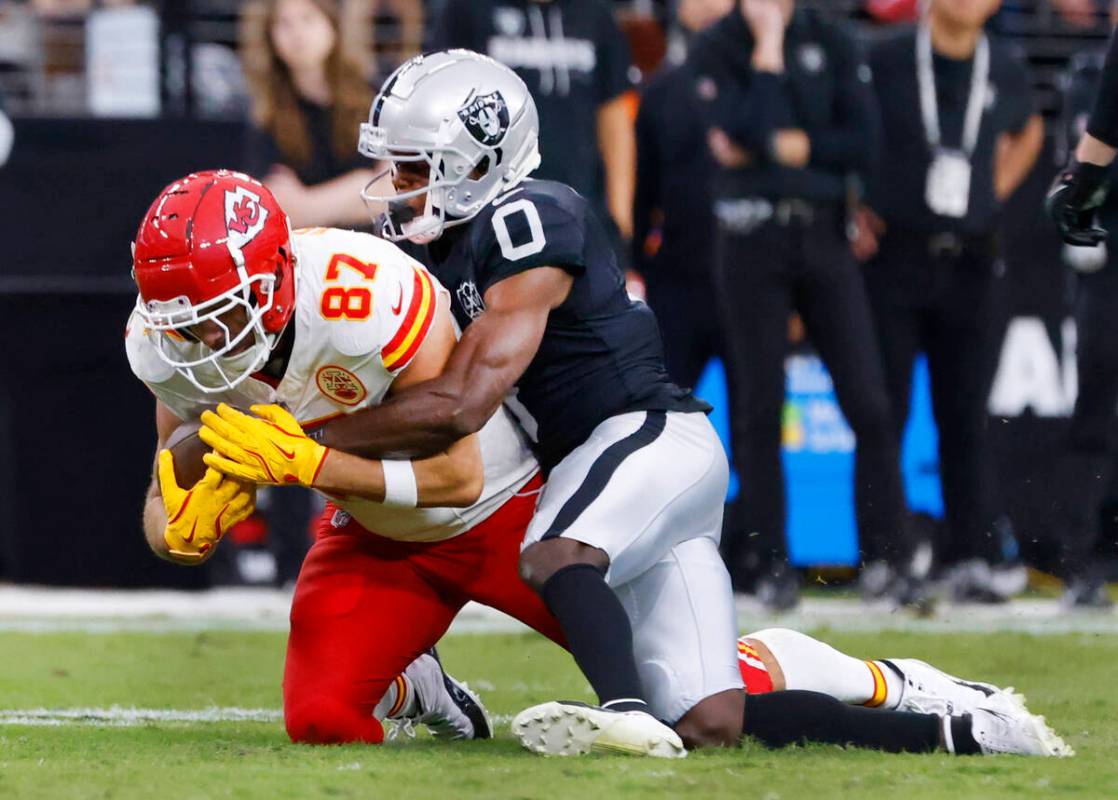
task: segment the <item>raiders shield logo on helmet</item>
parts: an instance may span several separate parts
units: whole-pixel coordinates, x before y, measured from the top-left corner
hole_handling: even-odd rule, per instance
[[[509,114],[507,104],[498,90],[488,94],[478,96],[458,110],[458,115],[472,137],[485,147],[496,146],[504,137],[509,125]]]

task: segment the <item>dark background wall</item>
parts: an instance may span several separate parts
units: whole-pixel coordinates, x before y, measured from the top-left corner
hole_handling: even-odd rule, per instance
[[[149,201],[170,181],[196,169],[238,165],[243,133],[240,124],[173,120],[82,120],[20,119],[16,121],[16,148],[0,176],[0,517],[0,579],[51,584],[135,586],[197,586],[208,582],[208,569],[184,570],[155,560],[142,540],[140,514],[154,447],[153,398],[130,374],[123,348],[123,328],[133,302],[129,244]]]

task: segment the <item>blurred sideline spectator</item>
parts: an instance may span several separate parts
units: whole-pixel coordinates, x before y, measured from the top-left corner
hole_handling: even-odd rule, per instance
[[[372,43],[377,59],[377,70],[387,74],[398,65],[421,51],[425,35],[424,26],[426,16],[423,2],[419,0],[371,0],[371,7],[365,11],[375,23],[378,34]],[[391,30],[386,30],[384,35],[379,34],[382,25],[391,26]]]
[[[433,29],[430,49],[464,47],[488,55],[514,69],[526,83],[539,109],[542,164],[533,177],[567,183],[608,213],[623,240],[631,239],[635,165],[635,136],[628,94],[631,88],[629,47],[614,18],[610,2],[602,0],[445,0]]]
[[[1094,558],[1099,537],[1102,508],[1114,476],[1116,408],[1118,404],[1118,245],[1118,193],[1111,191],[1098,213],[1099,224],[1109,233],[1109,241],[1092,248],[1065,246],[1065,259],[1076,271],[1075,313],[1078,392],[1067,438],[1067,450],[1061,458],[1057,484],[1060,533],[1062,537],[1061,571],[1068,588],[1063,600],[1070,606],[1107,608],[1113,605],[1106,590],[1105,579]],[[1072,147],[1085,132],[1101,79],[1106,47],[1100,47],[1096,52],[1080,54],[1070,63],[1064,95],[1065,134]],[[1111,3],[1111,21],[1118,25],[1118,0]],[[1109,170],[1112,185],[1118,177],[1118,165],[1112,164]]]
[[[287,211],[295,227],[369,225],[370,219],[359,192],[376,175],[369,161],[356,153],[358,127],[367,118],[373,94],[361,67],[368,53],[354,53],[340,27],[341,7],[333,0],[258,0],[245,6],[242,19],[242,59],[251,93],[252,113],[256,128],[249,136],[247,159],[250,172],[260,177]]]
[[[955,587],[960,597],[993,600],[1023,589],[1024,569],[1003,563],[1016,549],[991,507],[992,475],[986,447],[986,406],[996,358],[993,339],[998,283],[1004,267],[998,259],[996,237],[1002,203],[1022,183],[1034,164],[1043,142],[1043,124],[1032,108],[1030,77],[1020,56],[1008,45],[982,30],[987,19],[996,12],[1001,0],[931,0],[926,23],[878,42],[871,50],[873,83],[882,113],[884,138],[866,209],[859,216],[860,235],[855,244],[860,258],[872,258],[865,271],[898,436],[907,418],[914,360],[921,351],[928,357],[933,411],[939,434],[940,467],[948,538],[944,561],[955,566]]]
[[[787,565],[785,492],[781,455],[788,317],[796,309],[830,373],[841,409],[856,434],[855,505],[864,562],[891,562],[899,579],[874,591],[910,591],[900,566],[907,557],[898,441],[890,411],[861,274],[846,239],[846,199],[850,174],[868,169],[877,117],[861,52],[847,32],[815,10],[796,7],[794,0],[739,0],[740,6],[701,35],[692,52],[699,73],[705,115],[713,125],[708,142],[723,169],[717,179],[718,261],[715,282],[729,359],[734,462],[743,483],[736,516],[727,522],[727,558],[737,587],[753,584],[760,599],[773,608],[786,608],[798,601],[798,577]]]
[[[637,167],[632,264],[645,283],[647,302],[658,315],[669,374],[681,386],[694,387],[709,359],[724,352],[717,316],[710,311],[716,307],[713,275],[716,227],[713,212],[712,184],[717,166],[706,145],[706,129],[702,121],[699,94],[704,85],[690,62],[662,67],[643,90],[637,120]],[[688,39],[729,11],[735,0],[679,0],[678,21]]]

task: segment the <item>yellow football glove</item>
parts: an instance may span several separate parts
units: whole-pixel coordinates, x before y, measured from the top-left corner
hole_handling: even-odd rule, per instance
[[[175,478],[173,458],[169,450],[160,450],[158,458],[158,477],[167,520],[163,536],[172,558],[186,564],[201,563],[221,539],[227,530],[253,513],[255,506],[255,487],[226,477],[213,469],[208,469],[203,477],[189,491],[179,487]]]
[[[250,409],[255,416],[246,415],[225,404],[218,404],[217,413],[207,411],[202,414],[200,438],[215,451],[204,456],[207,465],[230,477],[261,484],[283,485],[292,483],[312,487],[329,450],[308,437],[292,415],[278,405],[253,405]]]

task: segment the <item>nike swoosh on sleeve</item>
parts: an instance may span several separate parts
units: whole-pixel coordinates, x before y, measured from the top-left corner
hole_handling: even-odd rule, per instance
[[[403,297],[403,290],[402,285],[398,285],[398,295],[397,300],[391,310],[394,315],[399,315],[402,309]]]

